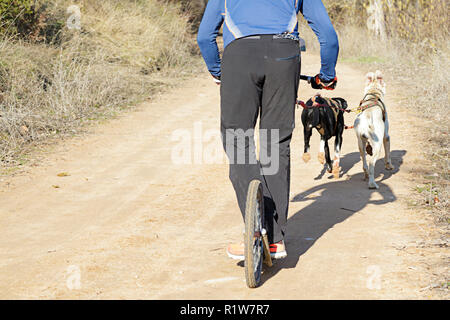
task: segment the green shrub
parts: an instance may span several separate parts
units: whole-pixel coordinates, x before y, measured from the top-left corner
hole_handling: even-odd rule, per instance
[[[18,36],[24,39],[36,42],[44,42],[48,43],[61,40],[59,39],[64,23],[64,12],[60,9],[55,8],[54,2],[50,1],[41,1],[36,6],[36,1],[28,0],[0,0],[0,34],[4,34]]]
[[[32,7],[32,0],[0,0],[0,17],[2,17],[2,20],[11,21],[21,14],[30,14],[33,12]]]
[[[0,31],[18,32],[19,26],[29,23],[26,22],[33,20],[34,14],[34,10],[32,0],[0,0],[0,16],[1,20],[0,27]]]

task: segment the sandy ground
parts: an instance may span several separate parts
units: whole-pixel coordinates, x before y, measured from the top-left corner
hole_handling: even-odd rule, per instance
[[[425,257],[416,244],[430,233],[432,225],[419,211],[408,209],[406,204],[412,187],[413,164],[420,160],[420,151],[413,138],[419,134],[410,115],[396,101],[395,94],[388,85],[387,105],[391,128],[393,172],[385,172],[382,159],[378,162],[376,173],[380,190],[369,190],[363,177],[354,130],[345,131],[341,164],[343,172],[341,179],[333,180],[316,159],[319,143],[317,131],[312,138],[312,161],[306,164],[302,162],[303,136],[299,109],[292,147],[292,180],[287,242],[288,257],[264,271],[262,287],[250,290],[245,286],[243,264],[227,258],[225,248],[229,242],[241,241],[243,224],[228,175],[228,168],[216,134],[219,124],[219,89],[204,72],[179,88],[116,119],[96,127],[91,134],[63,142],[45,157],[44,162],[12,178],[2,179],[0,191],[0,299],[283,299],[401,299],[435,298],[433,291],[428,290],[430,257],[443,260],[443,252],[438,249],[429,251]],[[345,97],[353,109],[362,98],[364,74],[342,63],[338,67],[339,84],[337,90],[325,95]],[[304,55],[302,74],[314,74],[320,67],[318,56]],[[181,145],[192,147],[183,154],[188,163],[178,164],[173,161]],[[305,100],[315,92],[302,82],[299,97]],[[204,163],[215,150],[222,160],[215,164]],[[354,114],[346,115],[346,124],[353,124]],[[195,157],[203,146],[204,161]]]

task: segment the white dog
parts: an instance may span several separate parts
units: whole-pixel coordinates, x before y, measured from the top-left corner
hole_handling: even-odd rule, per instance
[[[364,97],[360,104],[359,110],[360,112],[355,120],[354,127],[358,140],[360,154],[363,162],[363,168],[365,176],[365,180],[369,179],[369,189],[379,189],[378,185],[375,183],[374,172],[375,163],[380,156],[382,147],[384,144],[385,156],[385,167],[388,171],[393,169],[390,156],[390,148],[389,125],[387,115],[386,105],[383,101],[386,91],[386,86],[381,72],[377,70],[375,73],[371,72],[366,75],[366,85],[364,93]],[[369,156],[366,162],[366,151]]]

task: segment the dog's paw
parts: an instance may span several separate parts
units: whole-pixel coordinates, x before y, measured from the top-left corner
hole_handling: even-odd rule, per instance
[[[363,180],[366,181],[369,179],[369,175],[367,170],[365,168],[364,170],[364,176]]]
[[[393,170],[394,170],[394,166],[390,163],[386,163],[385,166],[386,170],[390,170],[388,171]]]
[[[326,163],[325,162],[325,154],[323,152],[319,152],[318,155],[318,161],[322,164]]]
[[[303,161],[306,163],[308,163],[310,161],[311,157],[312,156],[308,153],[304,153],[302,157]]]
[[[371,182],[369,182],[369,189],[379,189],[379,186],[373,181]]]
[[[337,166],[334,166],[332,172],[335,179],[339,179],[340,175],[340,171],[341,167]]]

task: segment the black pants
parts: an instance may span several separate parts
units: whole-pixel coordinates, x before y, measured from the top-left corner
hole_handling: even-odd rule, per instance
[[[221,129],[224,147],[230,161],[230,178],[236,193],[239,206],[244,217],[246,197],[249,183],[254,179],[258,179],[263,183],[265,224],[271,243],[283,240],[286,230],[289,199],[290,179],[290,143],[295,123],[295,107],[300,69],[300,53],[298,41],[288,39],[275,39],[270,35],[238,39],[227,46],[223,55],[221,85]],[[259,115],[260,119],[260,162],[256,160],[255,148],[253,132]]]

